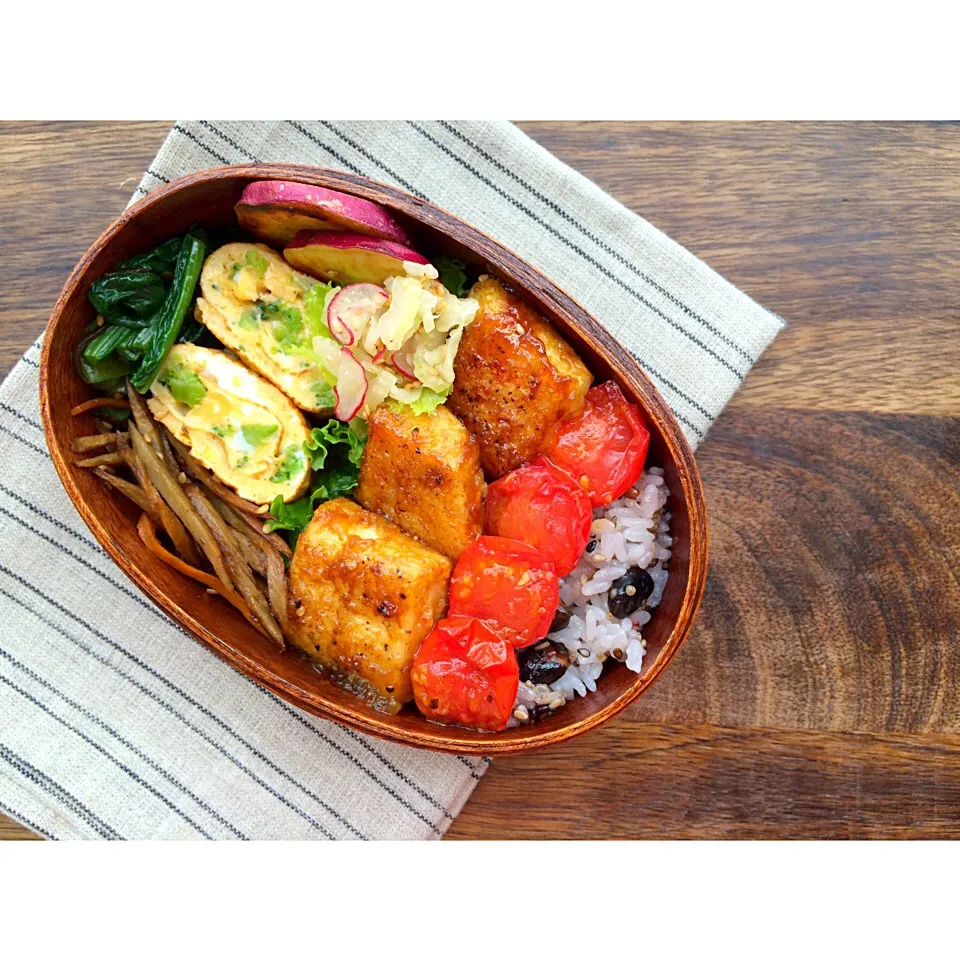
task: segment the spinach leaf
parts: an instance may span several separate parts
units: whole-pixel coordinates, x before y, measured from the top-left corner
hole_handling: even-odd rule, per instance
[[[145,323],[162,305],[167,293],[166,286],[160,277],[150,272],[115,271],[93,282],[88,297],[95,310],[109,322],[130,321],[139,324]]]
[[[177,343],[196,343],[205,332],[207,328],[200,324],[192,315],[185,318],[179,334],[177,338]]]
[[[138,369],[131,378],[133,385],[142,394],[148,390],[165,358],[179,333],[196,288],[207,247],[206,236],[202,231],[185,235],[177,260],[173,281],[163,305],[150,324],[153,335]]]
[[[175,237],[168,240],[146,253],[134,256],[118,265],[117,271],[144,271],[159,274],[172,274],[183,242],[183,237]]]
[[[130,374],[135,365],[113,354],[101,360],[91,361],[84,356],[86,347],[102,333],[102,328],[98,328],[80,340],[75,350],[74,357],[75,367],[79,376],[86,382],[108,392],[113,392],[117,382],[122,389],[123,378]]]
[[[95,362],[104,360],[118,348],[128,346],[133,342],[136,337],[137,331],[131,328],[119,326],[107,326],[92,340],[86,346],[83,354],[85,359]]]
[[[115,407],[102,407],[97,410],[97,415],[110,420],[118,424],[121,424],[131,417],[131,412],[129,408]]]
[[[206,239],[203,230],[191,228],[186,237],[174,237],[147,252],[128,259],[92,284],[87,296],[92,305],[107,322],[107,328],[98,328],[94,337],[84,339],[81,353],[75,358],[79,375],[89,383],[100,385],[132,374],[136,389],[146,392],[173,342],[196,342],[205,329],[193,319],[183,323],[192,299],[206,247]]]

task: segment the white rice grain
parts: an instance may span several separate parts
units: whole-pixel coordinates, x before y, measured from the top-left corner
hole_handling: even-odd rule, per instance
[[[595,508],[591,531],[594,549],[582,556],[577,568],[560,581],[560,599],[571,615],[566,627],[549,635],[549,639],[567,649],[571,664],[562,677],[550,685],[525,683],[520,685],[516,705],[518,716],[510,721],[510,725],[528,721],[520,718],[536,706],[555,709],[562,703],[595,691],[605,660],[616,657],[634,672],[641,672],[645,650],[642,630],[651,619],[650,611],[660,603],[669,575],[665,565],[671,555],[670,514],[664,510],[669,494],[661,468],[650,468],[625,496],[604,508]],[[608,610],[609,590],[614,582],[635,566],[648,571],[655,586],[647,602],[628,617],[615,619]]]

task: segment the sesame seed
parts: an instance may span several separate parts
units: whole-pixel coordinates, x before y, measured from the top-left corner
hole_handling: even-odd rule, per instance
[[[631,597],[636,594],[636,587],[631,584],[626,586],[624,591],[626,595]]]

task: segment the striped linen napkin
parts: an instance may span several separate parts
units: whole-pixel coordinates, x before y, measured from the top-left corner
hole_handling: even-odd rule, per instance
[[[244,678],[183,632],[133,587],[93,540],[63,491],[46,451],[36,391],[39,341],[27,351],[0,389],[0,605],[0,809],[39,833],[52,838],[228,838],[426,839],[443,835],[485,770],[487,760],[433,754],[382,742],[303,713]],[[700,261],[505,122],[196,122],[177,123],[145,175],[133,199],[188,172],[226,163],[284,161],[345,169],[399,186],[447,209],[500,240],[552,278],[591,312],[636,356],[673,408],[695,446],[783,324]]]

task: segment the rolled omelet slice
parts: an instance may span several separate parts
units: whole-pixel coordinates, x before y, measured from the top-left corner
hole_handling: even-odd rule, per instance
[[[247,501],[264,504],[272,502],[279,494],[288,503],[307,491],[310,472],[304,446],[310,432],[303,416],[286,395],[222,351],[187,344],[177,344],[170,351],[151,388],[152,395],[147,402],[152,413],[178,440],[190,447],[192,456]]]
[[[282,257],[265,245],[235,242],[220,247],[206,259],[200,277],[201,296],[197,301],[195,313],[197,319],[246,364],[269,380],[303,409],[319,414],[330,414],[334,405],[333,378],[325,369],[314,343],[315,338],[330,339],[324,318],[325,295],[328,287],[293,269]]]

